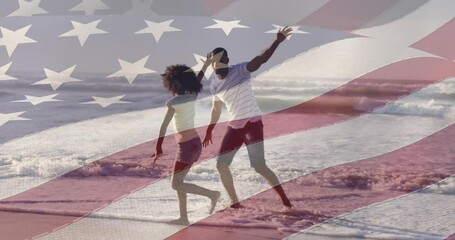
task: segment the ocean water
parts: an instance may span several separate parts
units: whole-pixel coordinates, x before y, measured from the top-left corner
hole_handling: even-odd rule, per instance
[[[455,118],[455,79],[449,79],[425,88],[356,119],[333,125],[271,139],[266,141],[266,151],[267,161],[284,182],[310,172],[324,165],[321,161],[334,156],[355,160],[380,153],[403,146],[424,137],[453,122]],[[1,196],[3,198],[60,175],[72,169],[78,168],[127,146],[133,146],[155,138],[165,110],[161,107],[169,96],[160,85],[160,79],[156,79],[137,87],[138,92],[130,100],[140,101],[139,111],[134,111],[95,118],[78,123],[73,123],[50,129],[18,139],[10,140],[1,146],[0,160]],[[253,80],[253,87],[259,105],[265,114],[288,108],[312,99],[340,85],[340,79],[282,79],[275,77],[259,76]],[[266,186],[262,179],[255,174],[249,166],[247,153],[243,150],[238,153],[233,167],[236,177],[250,187],[245,196],[258,192],[256,185]],[[203,126],[208,122],[211,103],[211,98],[208,90],[209,81],[204,81],[204,89],[198,98],[196,125]],[[196,166],[190,173],[187,179],[211,184],[218,176],[211,160],[207,165],[203,164]],[[63,134],[69,132],[71,136],[65,141],[79,141],[77,145],[62,144],[60,148],[54,144]],[[356,104],[354,108],[361,110],[375,99],[366,98]],[[101,137],[89,143],[83,141],[94,129]],[[402,90],[403,86],[390,84],[386,90],[393,92]],[[123,130],[111,131],[117,126],[121,126],[129,121],[131,126]],[[376,142],[370,146],[362,146],[369,137]],[[318,161],[315,167],[306,166],[305,161]],[[153,89],[153,99],[147,99],[148,94],[145,89]],[[125,88],[113,84],[110,90]],[[226,121],[227,117],[225,110],[220,121]],[[104,124],[108,123],[104,131],[98,121]],[[356,147],[363,150],[359,151],[348,147]],[[173,131],[170,126],[168,130],[169,135]],[[40,139],[40,143],[36,144],[36,138]],[[304,147],[294,143],[303,143]],[[98,148],[89,148],[94,144]],[[78,122],[76,118],[70,122]],[[148,108],[144,102],[149,102]],[[393,134],[393,137],[383,133]],[[318,141],[308,140],[318,138]]]
[[[323,169],[377,156],[400,149],[416,142],[442,129],[455,121],[453,114],[454,105],[450,98],[454,96],[455,79],[449,79],[423,89],[374,111],[351,120],[320,128],[277,137],[265,140],[265,147],[267,163],[283,183]],[[59,231],[47,235],[42,239],[57,239],[68,236],[77,231],[80,237],[86,236],[79,229],[86,229],[90,236],[111,237],[115,239],[123,239],[125,232],[117,229],[129,229],[128,234],[152,232],[156,238],[164,238],[177,229],[162,224],[179,216],[178,204],[175,192],[171,187],[170,176],[139,190],[97,211],[85,218]],[[12,161],[3,158],[2,181],[11,188],[19,189],[44,182],[71,169],[80,167],[115,150],[89,152],[80,151],[81,155],[75,154],[76,149],[67,149],[68,156],[46,161],[37,161],[33,157],[17,158]],[[339,81],[329,82],[274,79],[264,79],[256,78],[253,85],[258,102],[264,112],[268,113],[287,108],[309,100],[339,85]],[[407,175],[371,171],[359,173],[354,170],[344,172],[333,172],[322,179],[306,180],[306,186],[319,186],[337,189],[349,187],[355,174],[365,181],[359,183],[360,189],[387,190],[410,192],[420,188],[424,178],[430,182],[439,181],[440,175],[415,176],[411,173]],[[163,107],[130,113],[120,114],[113,118],[120,125],[127,123],[140,127],[137,131],[130,127],[128,131],[130,143],[124,143],[125,135],[114,131],[103,139],[110,139],[110,144],[101,145],[101,149],[108,148],[120,149],[129,144],[134,145],[154,138],[164,113]],[[251,221],[251,216],[263,217],[264,213],[280,215],[276,210],[280,200],[271,198],[271,206],[265,206],[252,210],[244,210],[234,213],[232,217],[219,222],[219,225],[234,226],[240,225],[255,228],[277,228],[285,232],[296,232],[302,226],[291,219],[283,219],[278,222]],[[231,168],[236,186],[241,201],[268,189],[268,184],[250,167],[246,150],[242,148],[237,154]],[[223,210],[230,202],[222,187],[215,165],[215,159],[210,159],[192,167],[186,181],[223,192],[216,211]],[[209,216],[207,212],[209,203],[206,198],[189,194],[188,199],[188,214],[191,222],[195,222]],[[204,126],[208,120],[211,103],[211,97],[205,91],[197,102],[196,126]],[[2,198],[9,194],[2,183]],[[89,171],[99,172],[104,170],[96,166]],[[108,134],[108,130],[98,130],[98,134]],[[297,204],[304,200],[291,199]],[[227,117],[224,112],[221,121],[225,121]],[[45,153],[57,156],[62,153]],[[105,233],[108,229],[113,231],[109,234]],[[146,128],[143,123],[151,123]],[[332,198],[342,197],[335,194]],[[114,143],[123,140],[122,144]],[[104,121],[110,121],[108,116]]]
[[[424,122],[425,126],[431,123],[437,125],[449,122],[455,117],[455,79],[449,79],[422,89],[410,95],[386,105],[370,113],[375,118],[409,119],[413,118],[416,126],[422,126],[419,121]],[[340,80],[314,79],[292,79],[272,78],[259,76],[253,80],[253,87],[257,101],[264,114],[272,113],[281,110],[286,109],[313,99],[339,86]],[[60,158],[51,161],[47,164],[40,164],[39,167],[28,163],[41,156],[22,156],[18,154],[9,155],[4,151],[0,155],[0,162],[2,170],[0,176],[4,179],[16,176],[27,177],[52,177],[61,174],[71,168],[84,165],[89,161],[87,156],[66,155],[57,148],[53,149],[58,153],[52,154],[48,152],[48,156],[55,156]],[[152,81],[144,82],[136,87],[127,86],[127,83],[111,85],[109,91],[119,91],[128,87],[133,88],[129,100],[135,104],[129,108],[137,111],[129,111],[133,113],[140,113],[143,117],[154,116],[148,123],[153,129],[157,129],[161,123],[164,112],[164,103],[169,96],[162,86],[159,78],[155,77]],[[210,82],[206,80],[204,84],[204,88],[197,101],[197,107],[196,126],[203,126],[208,122],[212,99],[208,90]],[[367,109],[369,103],[377,100],[373,98],[360,96],[360,100],[354,104],[353,108],[361,111]],[[94,86],[89,83],[78,89],[72,90],[74,96],[87,94],[85,90]],[[390,84],[386,90],[392,93],[403,90],[403,86]],[[128,121],[129,117],[128,113],[118,113],[115,117],[119,122]],[[152,139],[157,136],[155,131],[144,133],[145,139]],[[79,115],[71,119],[71,113],[66,117],[71,124],[79,120]],[[3,144],[4,149],[12,144],[19,139],[13,139]],[[227,121],[226,110],[224,110],[220,121]],[[334,101],[327,103],[327,108],[338,103]],[[15,89],[4,89],[10,94],[14,94]],[[171,124],[168,129],[168,133],[172,133],[173,130]],[[116,133],[112,132],[112,141],[116,141],[115,137]],[[364,86],[372,89],[376,87],[367,84]],[[105,118],[109,114],[104,113],[99,119]],[[137,128],[149,128],[144,125]],[[385,129],[388,123],[383,123]],[[66,128],[64,125],[56,128]],[[97,120],[97,116],[91,120]],[[52,144],[52,138],[48,142]]]

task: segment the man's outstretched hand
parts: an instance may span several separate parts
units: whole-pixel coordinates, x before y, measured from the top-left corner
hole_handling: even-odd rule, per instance
[[[277,39],[279,43],[283,42],[286,38],[292,34],[292,28],[287,26],[281,29],[282,28],[280,28],[277,34]]]

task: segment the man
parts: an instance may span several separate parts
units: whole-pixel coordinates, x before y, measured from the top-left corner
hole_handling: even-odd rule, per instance
[[[250,61],[231,66],[228,66],[229,60],[228,55],[226,50],[222,48],[215,48],[209,55],[207,60],[211,62],[217,76],[211,83],[211,90],[213,97],[210,125],[207,130],[203,143],[204,148],[212,142],[212,132],[221,114],[222,104],[225,104],[229,114],[229,118],[228,129],[222,141],[217,160],[217,168],[220,174],[221,180],[232,202],[232,207],[236,208],[240,207],[235,189],[231,172],[229,168],[234,156],[243,143],[246,145],[250,160],[251,165],[274,189],[279,195],[284,205],[288,207],[292,206],[289,200],[280,184],[278,179],[274,172],[266,165],[264,155],[263,130],[263,125],[261,119],[262,114],[255,99],[251,85],[251,73],[259,69],[262,64],[266,63],[273,54],[276,49],[292,32],[292,28],[286,27],[278,31],[276,40],[261,54]]]

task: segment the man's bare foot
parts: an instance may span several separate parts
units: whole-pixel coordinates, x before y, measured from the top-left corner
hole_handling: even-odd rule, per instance
[[[288,198],[287,198],[283,200],[283,205],[289,208],[292,208],[293,206]]]
[[[244,208],[244,206],[239,203],[241,202],[235,202],[237,203],[233,203],[230,207],[231,208],[237,209]]]
[[[218,191],[215,191],[213,196],[210,198],[211,202],[211,207],[210,205],[209,213],[212,214],[221,195],[222,194]]]
[[[179,218],[179,219],[169,221],[169,222],[166,223],[174,225],[179,225],[188,226],[189,224],[189,223],[188,219],[183,219]]]

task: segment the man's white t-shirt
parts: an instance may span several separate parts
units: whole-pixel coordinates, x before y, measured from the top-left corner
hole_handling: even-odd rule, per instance
[[[225,104],[228,111],[229,119],[229,125],[234,128],[243,128],[248,121],[260,121],[262,113],[255,98],[251,84],[251,73],[246,69],[247,61],[233,66],[229,66],[228,76],[221,80],[216,77],[212,80],[210,88],[213,96],[215,100],[220,100]]]

